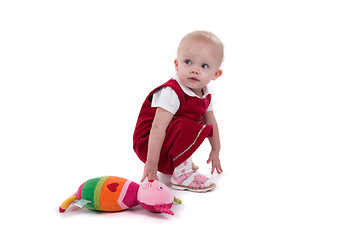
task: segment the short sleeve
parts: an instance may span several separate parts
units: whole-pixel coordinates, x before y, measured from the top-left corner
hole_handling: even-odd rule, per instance
[[[212,111],[213,111],[213,95],[211,98],[211,101],[207,109],[207,112]]]
[[[152,99],[151,107],[160,107],[173,114],[174,115],[178,110],[180,106],[180,102],[178,97],[175,91],[170,87],[164,87],[154,93]]]

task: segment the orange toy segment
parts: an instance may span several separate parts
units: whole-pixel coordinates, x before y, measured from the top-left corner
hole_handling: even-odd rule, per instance
[[[123,178],[111,176],[107,178],[102,187],[99,201],[100,209],[103,211],[119,211],[124,210],[123,208],[119,206],[118,201],[120,194],[124,185],[127,180]]]

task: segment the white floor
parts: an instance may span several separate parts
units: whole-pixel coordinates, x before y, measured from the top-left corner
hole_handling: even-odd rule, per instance
[[[63,1],[58,3],[46,1],[4,1],[0,3],[0,101],[1,219],[6,221],[1,228],[0,234],[15,239],[47,237],[51,239],[108,239],[112,238],[151,239],[184,239],[198,237],[216,239],[232,236],[236,239],[360,239],[361,209],[361,163],[361,87],[360,8],[355,1],[304,1],[299,3],[287,1],[185,1],[123,1],[115,2]],[[174,216],[150,213],[139,207],[119,213],[100,213],[73,207],[63,214],[57,212],[59,205],[87,179],[107,175],[116,175],[140,182],[143,165],[132,151],[132,134],[140,107],[147,93],[174,75],[173,64],[178,43],[183,35],[195,29],[205,29],[215,32],[225,44],[224,75],[211,84],[215,92],[215,112],[221,132],[223,174],[212,176],[218,187],[210,193],[200,194],[185,192],[174,192],[184,203],[173,206]],[[202,172],[209,174],[209,166],[205,164],[209,151],[209,144],[205,142],[194,157]],[[162,181],[170,182],[165,176],[161,176]]]

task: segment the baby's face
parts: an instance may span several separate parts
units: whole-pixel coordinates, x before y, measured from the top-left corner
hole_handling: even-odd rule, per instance
[[[219,69],[222,60],[219,52],[220,52],[218,47],[215,43],[207,41],[197,41],[190,39],[182,44],[179,48],[178,57],[175,61],[175,67],[181,82],[189,88],[198,95],[201,96],[202,94],[202,90],[211,80],[215,80],[217,78],[222,74],[222,70]]]

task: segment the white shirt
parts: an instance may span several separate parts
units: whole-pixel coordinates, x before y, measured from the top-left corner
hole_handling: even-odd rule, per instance
[[[155,92],[153,95],[151,107],[160,107],[173,114],[174,115],[178,110],[180,106],[180,102],[178,97],[175,91],[170,87],[163,87]],[[206,86],[203,90],[204,93],[202,97],[200,97],[197,95],[190,89],[181,83],[179,79],[178,75],[172,78],[177,81],[180,86],[185,94],[192,97],[197,97],[203,99],[209,94],[213,95],[214,93],[210,88],[209,86]],[[214,110],[213,109],[213,98],[211,98],[211,101],[209,106],[206,112]]]

